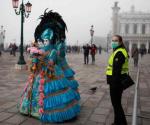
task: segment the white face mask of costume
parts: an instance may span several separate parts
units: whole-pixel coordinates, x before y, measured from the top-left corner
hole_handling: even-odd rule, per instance
[[[44,39],[44,44],[43,42],[44,46],[48,46],[49,44],[49,40],[48,39]]]
[[[38,42],[38,44],[39,48],[43,48],[44,46],[44,44],[42,42]]]

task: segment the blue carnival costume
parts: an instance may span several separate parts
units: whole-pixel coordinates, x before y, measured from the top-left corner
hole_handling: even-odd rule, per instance
[[[78,89],[78,83],[74,78],[75,73],[70,67],[68,64],[65,55],[66,57],[66,47],[65,42],[58,42],[56,45],[57,50],[59,54],[58,53],[58,58],[59,62],[58,60],[59,63],[58,64],[62,69],[66,78],[70,81],[69,84],[70,82],[70,87],[75,90],[77,91]]]
[[[77,90],[78,88],[78,84],[76,80],[74,80],[74,72],[68,65],[65,56],[65,36],[66,24],[58,13],[50,11],[48,13],[45,11],[44,15],[41,16],[41,22],[37,27],[35,31],[35,40],[38,41],[40,53],[34,55],[37,56],[32,55],[31,68],[31,73],[27,82],[24,90],[22,94],[19,107],[19,111],[23,114],[32,116],[37,118],[44,122],[63,122],[67,120],[71,119],[75,117],[79,114],[80,110],[79,102],[80,96]]]

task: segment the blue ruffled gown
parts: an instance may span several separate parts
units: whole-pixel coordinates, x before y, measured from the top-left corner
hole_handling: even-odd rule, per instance
[[[70,82],[69,83],[71,88],[77,91],[78,91],[78,87],[79,85],[77,81],[76,81],[74,77],[75,73],[68,64],[66,58],[66,47],[65,42],[59,42],[56,44],[56,48],[59,53],[59,56],[57,56],[58,64],[62,69],[64,73],[64,75]]]
[[[25,88],[21,96],[20,102],[19,105],[19,111],[23,114],[32,116],[37,118],[44,122],[48,123],[49,122],[63,122],[67,120],[71,119],[75,117],[79,114],[80,110],[80,107],[78,103],[79,103],[80,97],[79,93],[70,87],[71,81],[66,78],[64,73],[62,69],[59,64],[60,64],[58,59],[57,50],[52,47],[50,50],[49,54],[47,55],[43,58],[37,61],[37,58],[36,61],[36,67],[35,65],[30,69],[33,69],[34,73],[32,72],[28,80]],[[49,65],[49,60],[53,60],[55,64],[54,66]]]

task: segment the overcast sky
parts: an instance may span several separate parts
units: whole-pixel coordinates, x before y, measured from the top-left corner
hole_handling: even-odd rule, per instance
[[[61,14],[67,25],[68,29],[67,36],[67,40],[68,44],[77,44],[77,39],[79,44],[80,43],[87,42],[90,40],[90,29],[91,25],[94,25],[94,29],[95,31],[94,35],[97,36],[106,36],[107,34],[111,29],[111,24],[112,10],[111,8],[116,0],[29,0],[32,3],[32,10],[31,14],[29,18],[25,20],[24,29],[24,41],[28,42],[32,40],[33,40],[33,36],[35,28],[39,22],[38,18],[44,11],[47,8],[54,10]],[[6,30],[6,42],[8,43],[15,40],[16,38],[16,42],[19,43],[20,41],[20,16],[15,15],[15,13],[12,6],[12,0],[0,0],[0,25],[3,25]],[[134,5],[136,10],[140,11],[139,10],[147,12],[150,12],[150,0],[118,0],[119,4],[118,4],[121,9],[121,12],[125,11],[129,11],[132,5]],[[29,1],[27,0],[24,0],[24,4],[25,3]]]

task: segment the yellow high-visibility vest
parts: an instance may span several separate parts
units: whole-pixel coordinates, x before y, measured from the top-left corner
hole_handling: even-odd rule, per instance
[[[123,65],[122,64],[121,74],[126,74],[124,73],[128,74],[128,56],[127,52],[124,48],[120,48],[116,50],[111,54],[111,55],[108,61],[108,65],[106,71],[106,75],[112,75],[113,68],[113,64],[114,58],[117,52],[121,51],[125,57],[125,61]]]

